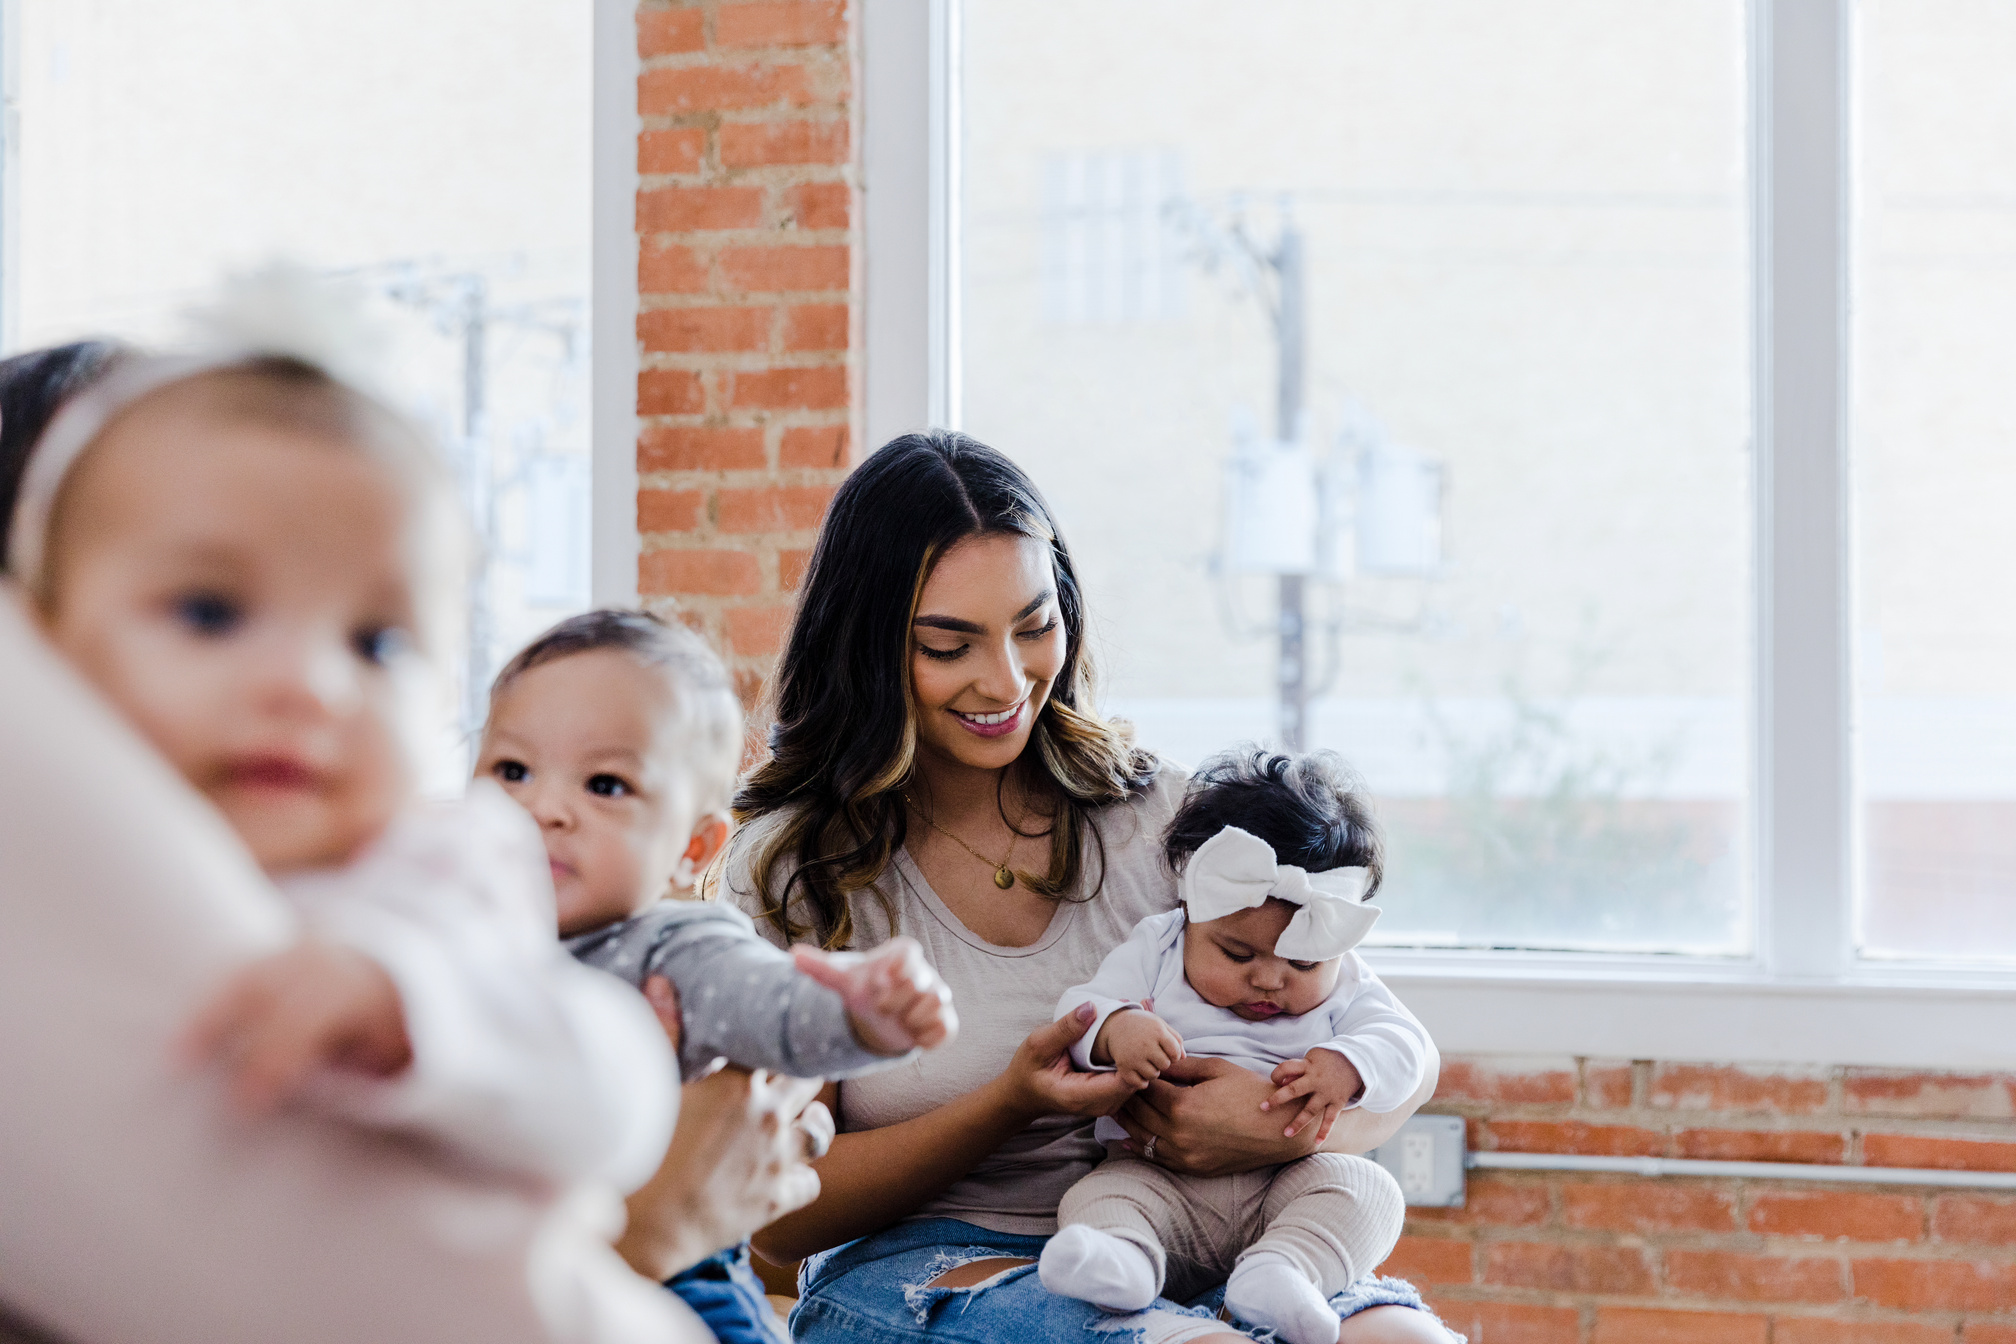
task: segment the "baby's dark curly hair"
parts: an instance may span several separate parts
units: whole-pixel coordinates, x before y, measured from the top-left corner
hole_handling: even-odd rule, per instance
[[[1383,876],[1383,845],[1359,779],[1339,755],[1326,750],[1292,756],[1248,745],[1219,754],[1205,762],[1194,775],[1164,837],[1165,856],[1172,868],[1180,872],[1193,852],[1227,826],[1236,826],[1267,842],[1275,851],[1277,862],[1315,872],[1341,867],[1370,868],[1367,899],[1377,891]]]

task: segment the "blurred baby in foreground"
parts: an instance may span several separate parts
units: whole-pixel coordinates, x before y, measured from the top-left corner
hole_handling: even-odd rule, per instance
[[[220,813],[302,916],[298,941],[238,972],[191,1024],[184,1041],[191,1060],[220,1060],[248,1108],[303,1101],[371,1124],[425,1134],[477,1162],[556,1181],[595,1177],[629,1188],[646,1179],[666,1150],[676,1093],[662,1030],[637,997],[577,965],[552,946],[553,905],[537,836],[500,790],[483,785],[453,805],[418,802],[415,761],[461,578],[461,539],[447,478],[421,432],[343,371],[351,357],[325,298],[284,272],[241,284],[213,317],[205,351],[175,358],[122,353],[60,411],[30,452],[8,533],[9,566],[50,640]]]

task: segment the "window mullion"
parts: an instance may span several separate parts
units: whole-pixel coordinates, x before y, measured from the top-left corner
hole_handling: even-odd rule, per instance
[[[1846,53],[1849,0],[1756,0],[1758,573],[1761,951],[1771,973],[1794,978],[1837,977],[1850,968],[1850,791],[1845,420]]]

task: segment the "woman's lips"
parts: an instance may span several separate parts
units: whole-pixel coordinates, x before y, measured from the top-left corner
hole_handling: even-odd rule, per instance
[[[1014,732],[1020,725],[1027,703],[1026,699],[1008,710],[981,714],[972,714],[955,710],[950,711],[963,727],[978,736],[989,738],[1003,737]]]

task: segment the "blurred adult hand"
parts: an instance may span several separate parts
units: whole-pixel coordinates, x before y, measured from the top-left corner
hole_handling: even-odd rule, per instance
[[[738,1244],[775,1219],[810,1204],[819,1194],[819,1179],[806,1160],[823,1153],[833,1134],[833,1120],[826,1107],[815,1100],[820,1083],[725,1067],[683,1087],[678,1121],[666,1158],[653,1178],[628,1198],[629,1222],[615,1248],[638,1274],[662,1282],[719,1250]],[[678,1000],[669,983],[654,978],[645,990],[677,1050]]]

